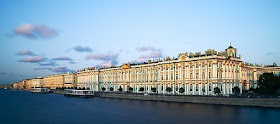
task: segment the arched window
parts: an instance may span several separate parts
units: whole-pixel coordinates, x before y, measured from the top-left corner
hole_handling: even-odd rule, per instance
[[[190,83],[190,91],[192,91],[193,87],[192,83],[191,85]]]
[[[192,77],[192,73],[190,73],[190,79],[192,79],[193,75]]]
[[[196,90],[197,92],[199,87],[197,83],[196,85]]]
[[[196,73],[196,79],[199,79],[199,75],[200,74]]]

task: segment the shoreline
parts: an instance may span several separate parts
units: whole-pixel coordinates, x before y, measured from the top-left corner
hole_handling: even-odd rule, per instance
[[[223,105],[239,106],[258,107],[273,108],[280,109],[280,98],[243,98],[223,97],[196,96],[166,95],[159,95],[151,94],[147,95],[130,93],[122,93],[102,92],[95,92],[95,97],[108,98],[124,99],[135,100],[151,101],[168,102],[184,103],[201,104]],[[64,91],[54,91],[51,93],[58,94],[63,94],[66,92]]]
[[[127,99],[136,100],[155,101],[171,102],[184,103],[204,104],[221,105],[225,105],[242,106],[257,107],[276,108],[280,109],[280,98],[241,98],[221,97],[213,97],[193,96],[182,96],[162,95],[154,95],[126,94],[110,93],[96,92],[95,95],[97,97],[110,98]]]

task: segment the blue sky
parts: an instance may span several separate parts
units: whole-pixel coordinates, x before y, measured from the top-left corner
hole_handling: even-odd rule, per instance
[[[238,48],[238,54],[241,54],[243,61],[265,65],[275,63],[280,64],[280,52],[279,48],[280,44],[280,2],[271,0],[267,1],[263,0],[194,0],[138,0],[133,1],[117,0],[47,0],[0,0],[0,55],[1,59],[0,70],[0,84],[8,84],[22,79],[31,78],[70,71],[75,71],[82,68],[88,67],[99,66],[120,65],[127,62],[138,62],[161,57],[173,56],[177,57],[178,53],[187,52],[203,52],[208,49],[214,49],[218,51],[222,51],[229,46],[229,42],[232,42],[232,46]]]

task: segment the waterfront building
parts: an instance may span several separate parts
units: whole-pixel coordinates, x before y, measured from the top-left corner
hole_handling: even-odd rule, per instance
[[[43,78],[42,77],[38,77],[38,78],[31,79],[31,88],[39,88],[43,87]]]
[[[77,87],[77,74],[75,73],[68,73],[64,74],[64,87],[68,88],[72,88]]]
[[[223,95],[228,95],[233,93],[232,89],[237,86],[242,90],[248,90],[251,88],[257,88],[258,78],[264,73],[272,73],[280,77],[280,67],[275,64],[268,66],[262,66],[255,64],[245,63],[241,61],[241,55],[237,56],[237,49],[231,46],[231,45],[223,51],[219,52],[209,49],[203,53],[199,52],[193,53],[182,53],[178,54],[178,57],[174,57],[160,58],[156,60],[148,60],[148,62],[130,64],[132,63],[127,63],[120,66],[116,66],[106,67],[98,69],[94,67],[81,69],[75,73],[59,74],[46,76],[43,80],[43,87],[53,89],[65,87],[67,88],[76,87],[82,89],[90,89],[94,91],[103,91],[107,92],[120,91],[130,91],[136,93],[148,93],[169,94],[192,95],[214,95],[214,88],[218,87]],[[29,80],[25,80],[13,84],[15,88],[31,88]],[[183,93],[180,93],[180,89],[184,91]]]
[[[93,67],[91,68],[86,68],[79,70],[78,69],[77,76],[77,87],[80,88],[88,88],[95,91],[98,91],[99,77],[99,73],[98,69],[97,69]]]
[[[32,89],[31,84],[32,84],[32,80],[30,79],[24,79],[23,81],[23,85],[24,89],[31,90]]]
[[[161,94],[180,94],[178,89],[182,88],[185,90],[184,95],[214,95],[214,88],[217,87],[220,89],[222,94],[228,95],[233,93],[232,89],[236,86],[242,89],[248,90],[250,88],[256,88],[259,76],[265,72],[279,73],[280,71],[279,67],[270,68],[266,67],[262,67],[255,65],[241,62],[241,55],[237,56],[237,49],[230,45],[225,51],[219,52],[210,49],[201,54],[201,52],[193,53],[180,53],[177,58],[173,57],[172,59],[168,57],[154,61],[149,60],[148,62],[133,64],[128,63],[118,67],[113,66],[109,68],[98,69],[99,77],[99,90],[112,91],[117,91],[121,88],[124,92],[131,88],[133,92],[138,93],[153,93],[153,92]],[[171,89],[167,93],[167,88]]]
[[[43,82],[43,86],[44,88],[48,88],[53,89],[60,88],[64,87],[64,74],[57,74],[53,75],[49,75],[45,77],[44,76]]]
[[[23,81],[21,81],[13,83],[13,88],[16,89],[23,89]]]

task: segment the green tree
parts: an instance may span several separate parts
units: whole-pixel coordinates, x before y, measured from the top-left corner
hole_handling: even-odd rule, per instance
[[[113,91],[115,89],[112,87],[110,87],[110,91]]]
[[[238,86],[234,86],[236,87],[232,88],[232,90],[235,95],[239,95],[240,93],[240,88]]]
[[[102,87],[102,91],[105,91],[107,89],[104,87]]]
[[[151,88],[152,92],[156,92],[156,88]]]
[[[266,95],[267,93],[268,95],[267,88],[263,85],[262,85],[258,86],[258,88],[256,90],[257,93]]]
[[[131,92],[134,90],[132,89],[134,88],[130,87],[127,89]]]
[[[167,86],[166,91],[170,93],[172,90],[172,88],[171,87],[168,87]]]
[[[144,91],[144,87],[140,87],[139,91],[143,92]]]
[[[220,92],[220,89],[217,87],[214,88],[214,93],[216,94],[220,94],[221,90]]]
[[[181,87],[180,89],[179,87],[179,93],[181,93],[181,94],[185,92],[185,89]]]
[[[261,75],[259,79],[258,84],[259,85],[256,91],[261,94],[268,95],[273,95],[277,93],[277,92],[280,88],[280,77],[278,76],[276,76],[272,73],[265,73]]]

